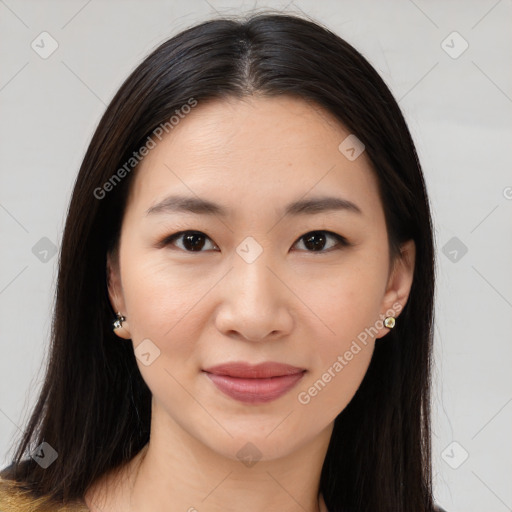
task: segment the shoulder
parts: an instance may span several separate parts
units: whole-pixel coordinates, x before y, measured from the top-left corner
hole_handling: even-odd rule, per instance
[[[44,496],[36,497],[27,486],[21,482],[7,478],[6,474],[9,468],[6,468],[0,474],[0,512],[89,512],[89,509],[84,505],[79,503],[57,506],[52,502],[48,496]]]
[[[447,512],[447,511],[438,505],[436,505],[435,510],[435,512]]]

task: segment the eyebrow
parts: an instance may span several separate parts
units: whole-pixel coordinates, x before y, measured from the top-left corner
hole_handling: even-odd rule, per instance
[[[228,217],[231,211],[227,208],[211,201],[195,197],[174,195],[167,197],[146,211],[146,215],[166,213],[192,213],[202,215],[213,215],[223,217]],[[361,209],[354,203],[346,199],[335,197],[323,196],[307,199],[301,199],[293,202],[287,205],[284,210],[284,215],[290,215],[294,216],[323,213],[330,211],[346,211],[356,213],[362,215]]]

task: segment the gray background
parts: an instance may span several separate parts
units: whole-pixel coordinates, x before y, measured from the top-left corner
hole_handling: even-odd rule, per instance
[[[49,333],[57,263],[52,247],[59,247],[69,195],[84,152],[104,108],[128,73],[161,41],[194,23],[221,14],[234,14],[250,9],[273,8],[307,14],[325,24],[360,50],[383,76],[404,111],[420,155],[433,208],[438,261],[433,408],[433,445],[436,500],[450,512],[512,511],[512,378],[511,374],[512,290],[512,187],[511,158],[512,105],[511,36],[512,4],[511,0],[453,1],[312,1],[235,2],[218,0],[158,1],[36,1],[0,0],[0,163],[1,175],[0,198],[1,256],[0,267],[0,320],[2,356],[0,364],[0,464],[8,464],[10,443],[21,432],[42,380]],[[55,52],[44,60],[39,54],[52,48],[50,38],[39,35],[46,30],[59,45]]]

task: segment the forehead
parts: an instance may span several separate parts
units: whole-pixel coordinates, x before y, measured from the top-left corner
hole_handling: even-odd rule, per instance
[[[149,153],[140,164],[131,187],[130,203],[138,208],[148,208],[171,193],[203,197],[223,204],[249,208],[292,201],[307,195],[322,195],[335,193],[358,204],[370,218],[378,214],[379,202],[377,182],[365,153],[351,161],[340,151],[339,146],[351,134],[344,126],[318,105],[294,97],[282,96],[278,97],[251,97],[240,99],[231,98],[200,103],[188,114],[183,116],[177,125]]]

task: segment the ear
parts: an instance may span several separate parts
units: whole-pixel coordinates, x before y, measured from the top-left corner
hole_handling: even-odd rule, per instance
[[[392,316],[397,318],[405,306],[408,300],[413,280],[416,255],[416,247],[413,239],[411,239],[401,245],[400,250],[400,254],[395,261],[391,274],[389,278],[385,294],[382,301],[382,319],[388,316]],[[386,335],[390,329],[384,326],[375,337],[380,338]]]
[[[125,309],[124,297],[121,282],[119,262],[118,258],[117,251],[107,253],[107,267],[106,271],[107,275],[107,285],[109,298],[113,309],[116,313],[120,311],[123,316],[126,316]],[[124,339],[131,339],[128,320],[126,319],[120,328],[114,330],[114,333],[118,336]]]

